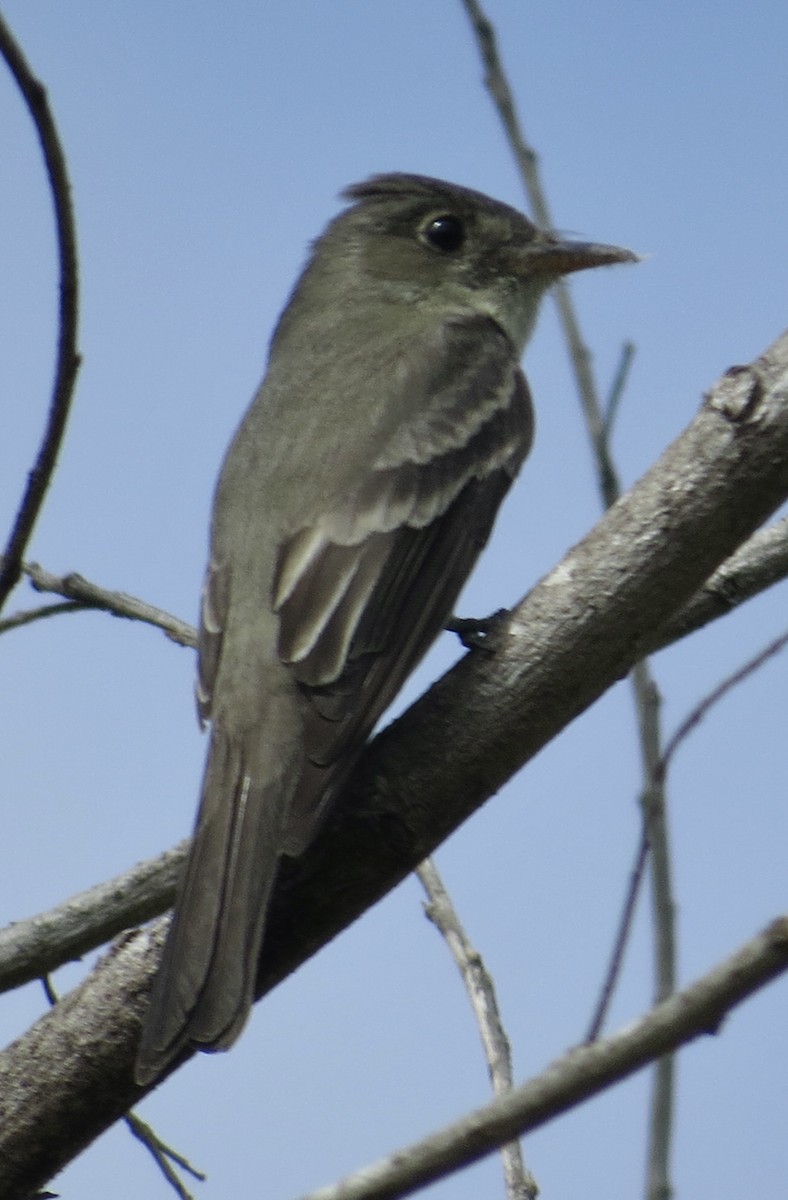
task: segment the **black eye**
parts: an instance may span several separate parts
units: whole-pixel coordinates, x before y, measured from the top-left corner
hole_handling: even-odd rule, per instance
[[[463,245],[465,238],[465,229],[462,221],[457,217],[451,214],[445,214],[431,219],[427,224],[424,230],[424,238],[434,248],[447,253],[455,252]]]

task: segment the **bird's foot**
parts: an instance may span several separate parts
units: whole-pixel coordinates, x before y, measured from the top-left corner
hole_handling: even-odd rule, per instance
[[[447,631],[455,633],[466,649],[481,649],[491,654],[495,651],[497,638],[496,637],[505,619],[510,616],[510,609],[502,608],[486,618],[461,618],[453,615],[446,624]]]

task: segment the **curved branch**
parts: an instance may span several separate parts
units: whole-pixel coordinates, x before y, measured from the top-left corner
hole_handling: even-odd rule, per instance
[[[8,618],[0,619],[0,635],[52,617],[69,613],[90,610],[93,606],[75,601],[65,601],[65,602],[41,606],[33,609],[23,610],[12,614]]]
[[[671,761],[679,748],[689,735],[705,718],[709,711],[731,691],[759,669],[769,660],[788,647],[788,632],[785,632],[772,641],[725,678],[710,692],[697,703],[670,738],[656,766],[655,774],[658,779],[664,779]]]
[[[25,100],[40,140],[54,207],[60,273],[59,290],[59,330],[56,369],[46,429],[4,552],[0,560],[0,609],[20,577],[23,557],[53,474],[64,434],[80,360],[77,350],[78,302],[78,275],[76,229],[70,194],[70,185],[65,157],[44,87],[33,74],[21,49],[0,14],[0,50]]]

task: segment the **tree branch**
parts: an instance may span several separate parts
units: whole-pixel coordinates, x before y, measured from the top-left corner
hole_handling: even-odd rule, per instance
[[[188,840],[184,840],[176,847],[148,862],[140,864],[109,881],[100,884],[74,896],[53,910],[12,924],[0,931],[0,993],[22,985],[50,972],[65,963],[79,958],[124,930],[151,919],[173,903],[178,878],[185,858]]]
[[[59,603],[42,606],[32,609],[18,611],[6,618],[0,619],[0,634],[6,633],[43,620],[68,613],[90,610],[93,606],[74,601],[66,601]]]
[[[59,296],[59,331],[56,370],[46,430],[21,503],[4,553],[0,558],[0,610],[20,577],[23,557],[50,482],[64,434],[80,360],[76,347],[78,318],[78,276],[76,231],[66,161],[44,87],[32,72],[21,49],[0,14],[0,50],[27,104],[41,144],[54,207],[60,271]]]
[[[753,535],[711,575],[707,581],[681,609],[646,640],[644,650],[649,654],[670,645],[734,610],[743,603],[788,577],[788,516]]]
[[[316,1190],[301,1200],[388,1200],[406,1195],[484,1157],[514,1137],[529,1132],[697,1036],[715,1032],[728,1011],[788,968],[788,916],[777,920],[733,956],[688,987],[655,1007],[644,1017],[609,1038],[573,1050],[549,1066],[541,1075],[419,1142],[403,1148],[334,1185]]]
[[[470,653],[409,710],[371,743],[318,838],[300,859],[284,862],[272,905],[257,983],[259,998],[390,890],[543,746],[634,665],[653,629],[686,602],[715,568],[788,496],[788,333],[750,367],[728,372],[709,396],[695,420],[646,475],[527,597],[505,622],[491,649]],[[163,922],[113,949],[94,972],[0,1057],[0,1158],[15,1165],[0,1190],[0,1200],[23,1200],[144,1093],[132,1083],[132,1066],[141,1019],[160,948]]]
[[[510,1044],[501,1017],[494,983],[479,952],[471,944],[432,858],[427,858],[417,869],[417,874],[428,898],[425,914],[444,938],[464,983],[480,1035],[494,1096],[510,1092],[514,1086]],[[513,1140],[500,1147],[507,1200],[536,1200],[539,1190],[535,1178],[525,1165],[519,1140]]]
[[[106,589],[87,580],[76,572],[61,576],[53,575],[35,562],[24,566],[24,572],[36,591],[56,593],[87,607],[104,611],[114,616],[141,621],[163,630],[170,639],[178,644],[194,648],[197,642],[197,634],[194,627],[161,609],[126,593]]]
[[[0,992],[11,989],[98,947],[132,925],[163,912],[172,902],[174,881],[185,850],[184,844],[72,898],[52,910],[14,923],[0,933]],[[678,613],[649,637],[644,648],[651,653],[733,611],[739,605],[785,577],[788,572],[788,517],[757,533],[723,563]],[[172,640],[191,647],[196,643],[196,631],[185,622],[127,594],[106,590],[76,574],[56,576],[33,564],[24,569],[39,590],[89,596],[83,607],[143,621],[164,630]],[[589,1039],[598,1036],[609,997],[610,978],[588,1033]],[[618,943],[612,961],[619,962],[623,946]],[[642,860],[637,871],[638,879],[645,864]]]
[[[532,213],[537,225],[546,230],[555,228],[540,176],[537,154],[526,140],[517,113],[515,102],[498,51],[495,31],[477,0],[462,0],[486,71],[485,83],[502,123],[505,135],[514,156]],[[606,455],[605,428],[591,367],[591,354],[582,337],[567,282],[559,279],[551,289],[569,352],[585,420],[601,461]],[[609,457],[607,464],[613,470]]]

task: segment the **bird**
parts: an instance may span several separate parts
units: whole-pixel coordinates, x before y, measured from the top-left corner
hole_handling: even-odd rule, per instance
[[[571,240],[538,228],[518,210],[469,188],[413,173],[376,174],[342,192],[347,204],[316,241],[272,335],[266,374],[226,453],[215,493],[198,640],[197,708],[210,737],[194,834],[143,1026],[134,1075],[140,1084],[159,1077],[186,1048],[225,1050],[238,1038],[251,1009],[267,908],[281,858],[301,855],[315,835],[382,714],[450,617],[459,594],[490,534],[499,507],[531,448],[535,423],[529,388],[519,363],[544,294],[559,277],[587,268],[637,260],[636,254],[618,247]]]

